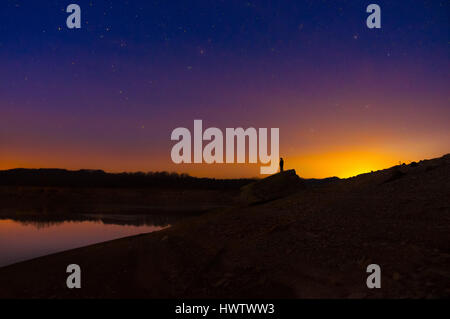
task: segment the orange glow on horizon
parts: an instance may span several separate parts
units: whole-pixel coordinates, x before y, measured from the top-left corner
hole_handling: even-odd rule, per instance
[[[341,150],[310,153],[302,155],[285,156],[285,169],[295,169],[298,175],[304,178],[323,178],[335,176],[342,178],[346,178],[373,171],[389,168],[403,162],[407,163],[424,159],[428,159],[445,155],[440,153],[427,153],[425,157],[418,154],[401,155],[396,152],[356,149],[358,150],[339,151]],[[148,167],[147,162],[134,162],[124,166],[120,159],[105,161],[98,159],[90,165],[77,161],[73,158],[65,165],[52,161],[47,161],[48,165],[42,165],[46,163],[45,158],[28,162],[9,160],[0,162],[0,169],[25,168],[64,168],[72,170],[85,169],[100,169],[114,173],[126,171],[131,172],[141,171],[145,172],[156,171],[163,171],[185,173],[198,177],[229,178],[262,178],[267,176],[259,174],[260,163],[256,164],[183,164],[177,165],[161,159],[152,161],[152,167]]]
[[[341,151],[312,154],[296,158],[291,159],[292,166],[297,168],[297,174],[302,177],[307,178],[324,178],[334,176],[341,178],[346,178],[369,172],[388,168],[398,164],[398,158],[391,154],[373,152],[369,151],[355,150],[353,151]]]

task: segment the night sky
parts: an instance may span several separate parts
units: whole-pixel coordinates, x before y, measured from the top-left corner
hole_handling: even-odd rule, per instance
[[[186,172],[194,176],[237,177],[258,176],[260,164],[173,164],[170,157],[172,130],[181,126],[193,130],[193,119],[202,119],[204,127],[256,127],[280,127],[280,154],[285,158],[285,168],[295,168],[301,177],[347,176],[437,156],[450,152],[449,39],[449,1],[357,1],[318,1],[81,1],[8,1],[0,1],[0,169],[27,167],[89,168],[110,171],[169,171]],[[65,9],[71,2],[81,6],[82,29],[67,29]],[[371,2],[381,6],[382,29],[368,29],[366,8]]]

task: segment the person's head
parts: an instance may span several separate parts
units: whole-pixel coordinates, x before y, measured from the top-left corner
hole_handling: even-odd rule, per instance
[[[280,158],[280,161],[283,161],[283,158]]]

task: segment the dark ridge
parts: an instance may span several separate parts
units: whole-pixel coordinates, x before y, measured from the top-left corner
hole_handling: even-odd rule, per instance
[[[198,178],[183,174],[163,172],[107,173],[101,170],[80,170],[74,171],[62,169],[20,169],[15,169],[0,171],[0,186],[28,186],[51,187],[82,187],[105,188],[167,188],[171,189],[184,188],[207,189],[237,189],[249,183],[254,181],[254,179],[228,179]]]
[[[310,186],[316,186],[325,184],[338,181],[341,179],[337,177],[329,177],[327,178],[319,179],[315,178],[311,178],[307,179],[301,178],[305,185]]]
[[[384,180],[383,184],[392,182],[405,176],[407,174],[396,167],[392,172],[391,176],[385,181]]]

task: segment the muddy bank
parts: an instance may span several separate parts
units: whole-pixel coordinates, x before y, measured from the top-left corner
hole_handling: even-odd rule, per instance
[[[5,267],[0,269],[0,298],[129,298],[133,297],[152,298],[238,297],[297,298],[433,298],[450,296],[450,197],[450,156],[439,159],[403,166],[300,190],[286,197],[251,206],[239,205],[228,208],[221,208],[203,215],[190,218],[159,232],[131,237],[77,249]],[[78,263],[82,269],[82,288],[73,290],[66,289],[66,266],[72,263]],[[382,271],[382,288],[369,290],[366,285],[366,266],[372,263],[380,264]]]

